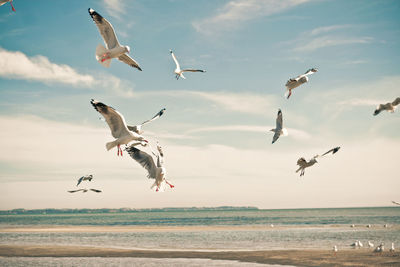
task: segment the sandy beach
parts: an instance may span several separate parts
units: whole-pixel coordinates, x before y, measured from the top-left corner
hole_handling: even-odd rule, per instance
[[[219,260],[233,260],[243,262],[247,262],[302,266],[400,266],[400,252],[393,252],[386,251],[380,254],[374,253],[369,250],[347,250],[339,251],[335,256],[332,251],[322,250],[286,250],[264,251],[217,251],[213,252],[209,251],[191,251],[139,250],[77,246],[36,246],[0,245],[0,256],[5,257],[122,257],[145,258],[193,258]]]

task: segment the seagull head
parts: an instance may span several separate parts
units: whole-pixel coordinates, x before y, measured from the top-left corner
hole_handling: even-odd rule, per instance
[[[130,47],[129,46],[125,46],[125,49],[127,53],[130,53]]]
[[[170,50],[170,53],[174,53],[173,52],[170,48],[169,52]]]
[[[313,72],[317,72],[319,71],[315,68],[312,68],[311,71]]]

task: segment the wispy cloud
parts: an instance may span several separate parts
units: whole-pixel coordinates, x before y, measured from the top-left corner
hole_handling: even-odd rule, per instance
[[[103,4],[108,14],[116,18],[120,18],[120,16],[126,14],[126,5],[124,0],[103,0]]]
[[[243,23],[258,18],[258,17],[269,16],[283,11],[301,4],[311,1],[312,0],[285,0],[287,1],[279,0],[235,0],[229,2],[222,7],[215,15],[192,23],[193,27],[199,32],[205,34],[210,34],[219,33],[225,31],[233,30],[239,27]]]
[[[325,33],[335,31],[341,29],[343,29],[353,27],[353,25],[346,24],[344,25],[333,25],[321,27],[316,28],[312,30],[311,30],[309,34],[313,36],[316,35],[320,35],[318,34]]]

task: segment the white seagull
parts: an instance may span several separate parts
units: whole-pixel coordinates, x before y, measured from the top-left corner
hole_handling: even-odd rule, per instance
[[[370,248],[374,247],[374,244],[369,241],[368,242],[368,247]]]
[[[90,190],[94,192],[99,193],[103,191],[96,189],[79,189],[77,190],[72,190],[67,192],[72,193],[73,193],[81,191],[84,193],[88,192]]]
[[[136,148],[134,144],[125,149],[129,153],[132,158],[145,168],[148,172],[147,178],[151,179],[155,179],[154,184],[150,187],[152,188],[156,187],[156,192],[164,190],[164,185],[167,184],[172,188],[175,186],[171,184],[166,180],[166,170],[163,166],[163,154],[160,146],[157,150],[162,152],[157,154],[152,151],[153,155],[155,155],[157,159],[157,162],[155,162],[153,157],[149,154]]]
[[[14,11],[16,11],[12,3],[13,0],[0,0],[0,6],[1,6],[7,3],[8,2],[9,2],[12,8],[12,11],[16,12]]]
[[[116,146],[118,147],[117,155],[122,155],[122,151],[120,147],[121,144],[127,144],[132,141],[136,140],[145,142],[146,143],[148,142],[143,136],[138,134],[135,132],[129,130],[126,124],[124,117],[118,111],[113,108],[93,99],[92,98],[91,103],[96,110],[103,116],[107,123],[110,128],[112,136],[117,139],[116,140],[106,143],[107,150],[109,150]]]
[[[287,99],[291,96],[292,92],[292,88],[293,89],[303,84],[308,82],[309,78],[308,79],[308,75],[312,74],[318,71],[316,68],[313,68],[308,70],[303,74],[296,77],[297,78],[292,78],[287,81],[286,85],[287,91],[285,95],[287,95]]]
[[[400,103],[400,97],[397,97],[393,102],[389,102],[385,104],[381,104],[377,106],[375,110],[373,115],[375,116],[379,114],[381,111],[385,110],[389,112],[393,113],[397,107]]]
[[[390,252],[394,252],[395,251],[394,244],[392,241],[391,245]]]
[[[176,75],[176,79],[178,80],[181,76],[181,78],[186,79],[183,74],[183,72],[206,72],[205,70],[195,69],[185,69],[181,70],[180,65],[175,56],[172,50],[170,50],[170,52],[174,61],[176,65],[176,68],[174,72]]]
[[[359,242],[357,239],[353,244],[349,245],[355,248],[358,248],[359,246]]]
[[[93,179],[93,175],[87,175],[80,177],[78,180],[78,182],[76,186],[77,186],[83,181],[88,180],[86,181],[91,181]]]
[[[300,171],[301,170],[300,176],[304,176],[305,168],[311,167],[312,166],[316,163],[318,162],[317,159],[319,156],[318,154],[308,161],[304,160],[306,159],[302,157],[303,158],[298,159],[297,164],[299,167],[300,165],[299,169],[296,170],[296,173]]]
[[[333,250],[335,257],[336,255],[336,254],[338,251],[337,245],[334,245]]]
[[[142,134],[143,132],[141,128],[142,128],[142,126],[157,119],[162,116],[166,109],[164,108],[163,108],[154,116],[150,119],[145,121],[138,125],[132,126],[127,126],[129,130],[137,133],[138,134]]]
[[[113,58],[117,58],[121,61],[131,66],[136,68],[141,71],[142,70],[137,62],[125,53],[130,53],[130,46],[121,46],[117,38],[113,28],[111,24],[104,18],[93,9],[89,8],[88,11],[103,38],[106,48],[100,44],[96,47],[96,58],[100,64],[106,67],[110,67],[111,59]]]
[[[281,135],[286,136],[288,135],[286,128],[283,128],[283,124],[282,113],[280,109],[279,109],[277,114],[276,123],[276,128],[269,130],[273,132],[274,132],[273,141],[272,139],[272,144],[274,144],[278,139]]]

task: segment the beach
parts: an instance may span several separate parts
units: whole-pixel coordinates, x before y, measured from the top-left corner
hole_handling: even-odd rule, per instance
[[[128,249],[73,246],[32,246],[0,245],[0,256],[5,257],[112,257],[151,258],[173,258],[225,260],[230,260],[244,262],[249,262],[267,264],[273,264],[299,266],[400,266],[400,252],[385,252],[378,254],[366,249],[362,250],[352,250],[350,249],[339,251],[335,256],[332,251],[326,250],[285,250],[263,251],[194,251],[144,250],[136,250]]]

